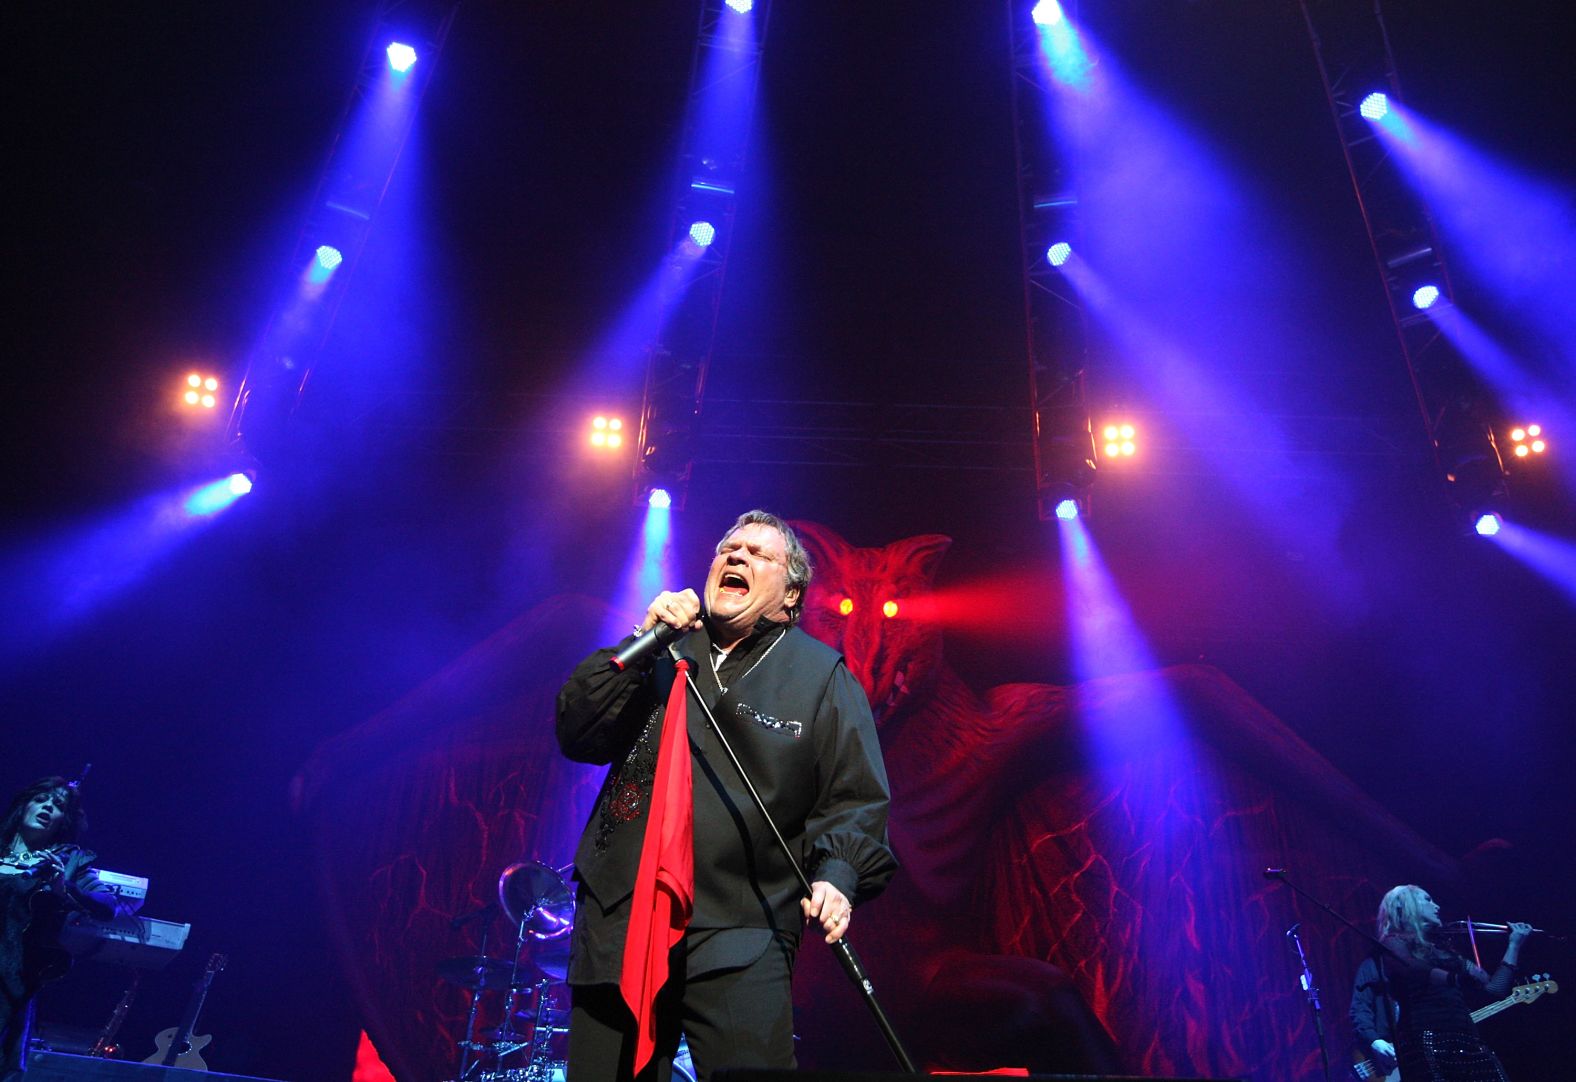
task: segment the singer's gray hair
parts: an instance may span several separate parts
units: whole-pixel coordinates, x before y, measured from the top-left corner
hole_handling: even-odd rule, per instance
[[[813,569],[808,554],[792,528],[780,517],[764,510],[756,509],[741,514],[716,545],[714,553],[720,553],[725,542],[738,530],[748,525],[756,524],[769,527],[777,531],[783,538],[787,557],[788,588],[798,588],[800,595],[798,603],[787,610],[790,624],[797,622],[804,607],[804,594],[813,576]]]

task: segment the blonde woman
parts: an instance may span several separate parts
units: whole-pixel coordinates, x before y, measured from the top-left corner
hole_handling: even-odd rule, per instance
[[[1514,980],[1522,942],[1532,930],[1529,924],[1513,923],[1504,956],[1492,977],[1485,970],[1435,940],[1440,925],[1438,904],[1418,885],[1400,885],[1383,897],[1378,914],[1378,935],[1386,948],[1383,968],[1400,1009],[1395,1051],[1405,1082],[1509,1082],[1500,1061],[1480,1039],[1461,991],[1466,986],[1479,987],[1495,998],[1506,994]]]

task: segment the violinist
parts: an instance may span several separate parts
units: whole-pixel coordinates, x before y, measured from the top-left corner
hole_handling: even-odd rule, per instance
[[[1395,1031],[1396,1058],[1405,1082],[1509,1082],[1497,1056],[1481,1041],[1463,997],[1463,988],[1474,987],[1497,997],[1507,994],[1517,971],[1521,944],[1533,930],[1529,924],[1511,923],[1505,954],[1493,975],[1437,942],[1440,907],[1421,887],[1401,884],[1383,897],[1378,914],[1378,935],[1386,951],[1382,956],[1385,977],[1399,1007],[1399,1023]]]

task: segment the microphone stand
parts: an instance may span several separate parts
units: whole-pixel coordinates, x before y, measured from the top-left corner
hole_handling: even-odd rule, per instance
[[[1292,942],[1301,962],[1302,968],[1301,985],[1308,997],[1313,1014],[1317,1036],[1319,1041],[1325,1080],[1329,1081],[1329,1061],[1318,991],[1314,984],[1311,970],[1297,932],[1300,927],[1300,922],[1291,927],[1286,934]],[[1286,877],[1283,868],[1266,868],[1263,873],[1266,879],[1278,881],[1326,912],[1344,926],[1368,941],[1381,952],[1386,950],[1382,942],[1373,934],[1353,923],[1321,899],[1308,892]]]
[[[700,706],[713,732],[748,792],[756,808],[769,828],[799,881],[805,896],[813,894],[813,888],[791,848],[775,823],[767,807],[714,715],[706,704],[692,678],[686,670],[684,678],[695,700]],[[874,988],[846,935],[830,946],[833,952],[848,977],[859,989],[894,1056],[905,1073],[915,1074],[917,1070],[891,1023],[875,997]],[[676,645],[669,645],[669,652],[677,661],[680,657]]]
[[[1312,973],[1298,933],[1300,922],[1292,925],[1286,934],[1297,953],[1302,969],[1300,983],[1306,994],[1312,1013],[1321,1056],[1323,1076],[1326,1082],[1330,1080],[1328,1050],[1322,1016],[1322,1007],[1319,991],[1314,982]]]

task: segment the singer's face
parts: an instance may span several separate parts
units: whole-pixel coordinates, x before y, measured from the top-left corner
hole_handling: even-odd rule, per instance
[[[1426,891],[1421,893],[1417,900],[1419,913],[1424,923],[1436,925],[1441,923],[1439,918],[1440,910],[1438,903],[1433,900]]]
[[[33,797],[24,812],[19,831],[31,849],[46,846],[64,823],[64,795],[58,791],[50,791]]]
[[[761,618],[786,620],[785,612],[800,601],[800,589],[788,587],[788,562],[785,541],[777,530],[764,524],[749,523],[727,536],[712,563],[705,588],[705,605],[714,629],[727,644],[746,636]]]

